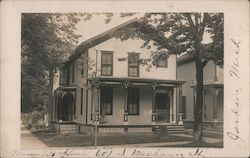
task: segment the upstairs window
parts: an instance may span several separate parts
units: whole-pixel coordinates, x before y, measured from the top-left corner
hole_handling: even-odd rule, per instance
[[[158,59],[157,63],[157,67],[163,68],[167,68],[168,66],[168,57],[165,57]]]
[[[136,88],[132,88],[128,89],[128,95],[127,99],[128,109],[128,114],[131,115],[139,115],[139,90]]]
[[[74,70],[75,65],[76,64],[72,63],[71,68],[71,82],[74,83],[74,76],[75,78],[74,74],[75,68]]]
[[[131,77],[139,77],[139,54],[137,53],[129,53],[128,56],[128,76]]]
[[[65,67],[61,69],[60,72],[60,82],[59,80],[60,85],[67,85],[68,83],[68,78],[69,76],[68,69]]]
[[[101,75],[106,76],[112,76],[113,74],[113,52],[107,51],[102,51],[101,58]]]

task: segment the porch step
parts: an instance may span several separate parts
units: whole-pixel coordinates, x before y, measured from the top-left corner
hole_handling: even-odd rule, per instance
[[[64,133],[62,134],[67,133],[77,133],[78,131],[79,126],[75,123],[69,123],[65,124],[63,123],[59,123],[58,126],[58,132],[60,133]]]
[[[186,133],[185,129],[183,125],[157,125],[155,126],[154,127],[154,131],[165,133],[170,134],[182,133]]]

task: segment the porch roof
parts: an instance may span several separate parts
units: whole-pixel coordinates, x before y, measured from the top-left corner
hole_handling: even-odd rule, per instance
[[[204,82],[203,85],[204,88],[223,88],[224,86],[223,82],[219,81],[211,81],[207,82]],[[190,87],[192,88],[196,88],[197,86],[197,84],[195,83]]]
[[[76,85],[60,85],[56,90],[56,91],[61,90],[76,90]]]
[[[125,84],[125,82],[129,82],[130,85],[149,85],[156,84],[158,86],[178,86],[183,84],[187,81],[177,80],[169,80],[159,79],[149,78],[131,77],[96,77],[88,80],[95,80],[99,81],[104,84]]]

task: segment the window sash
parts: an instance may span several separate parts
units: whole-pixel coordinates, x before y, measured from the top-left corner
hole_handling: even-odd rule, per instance
[[[128,53],[128,76],[133,77],[139,77],[139,60],[138,62],[139,58],[139,54],[134,53],[130,53],[129,55]]]
[[[105,87],[101,89],[101,114],[108,115],[112,115],[113,109],[112,111],[113,105],[113,89],[111,88]]]
[[[75,65],[76,64],[72,63],[71,68],[71,82],[74,83],[74,76],[75,78],[74,74],[75,76],[74,70],[75,72]]]
[[[113,72],[113,53],[111,52],[102,52],[101,59],[101,75],[108,76],[112,76]]]
[[[157,61],[157,67],[163,68],[167,68],[168,66],[168,57],[160,59]]]
[[[59,80],[60,85],[64,85],[68,84],[68,77],[69,73],[68,75],[68,69],[64,68],[62,68],[60,72],[60,82]]]
[[[128,110],[128,114],[131,115],[139,115],[139,93],[138,89],[129,89],[128,92],[127,104]]]

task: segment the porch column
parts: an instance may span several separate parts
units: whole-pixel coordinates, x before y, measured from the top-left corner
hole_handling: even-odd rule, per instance
[[[156,122],[156,110],[155,101],[155,97],[156,93],[155,90],[157,83],[155,82],[153,82],[152,87],[152,124],[155,124]]]
[[[218,109],[217,102],[217,96],[218,90],[215,89],[217,88],[213,88],[213,116],[214,122],[218,122],[218,118],[217,113]]]
[[[125,93],[124,96],[124,116],[123,121],[124,119],[124,125],[127,125],[128,123],[128,111],[127,102],[128,90],[129,82],[127,81],[125,81],[124,86]]]
[[[178,124],[182,124],[181,125],[183,124],[182,115],[183,117],[182,103],[182,84],[180,84],[179,87],[179,109],[178,120]]]
[[[101,106],[100,108],[101,104],[101,100],[100,96],[101,98],[100,92],[101,94],[100,89],[100,87],[97,87],[96,89],[97,93],[96,97],[97,97],[96,101],[97,99],[97,108],[96,112],[97,120],[95,120],[99,123],[98,124],[100,123],[100,119],[101,115],[100,112]]]

